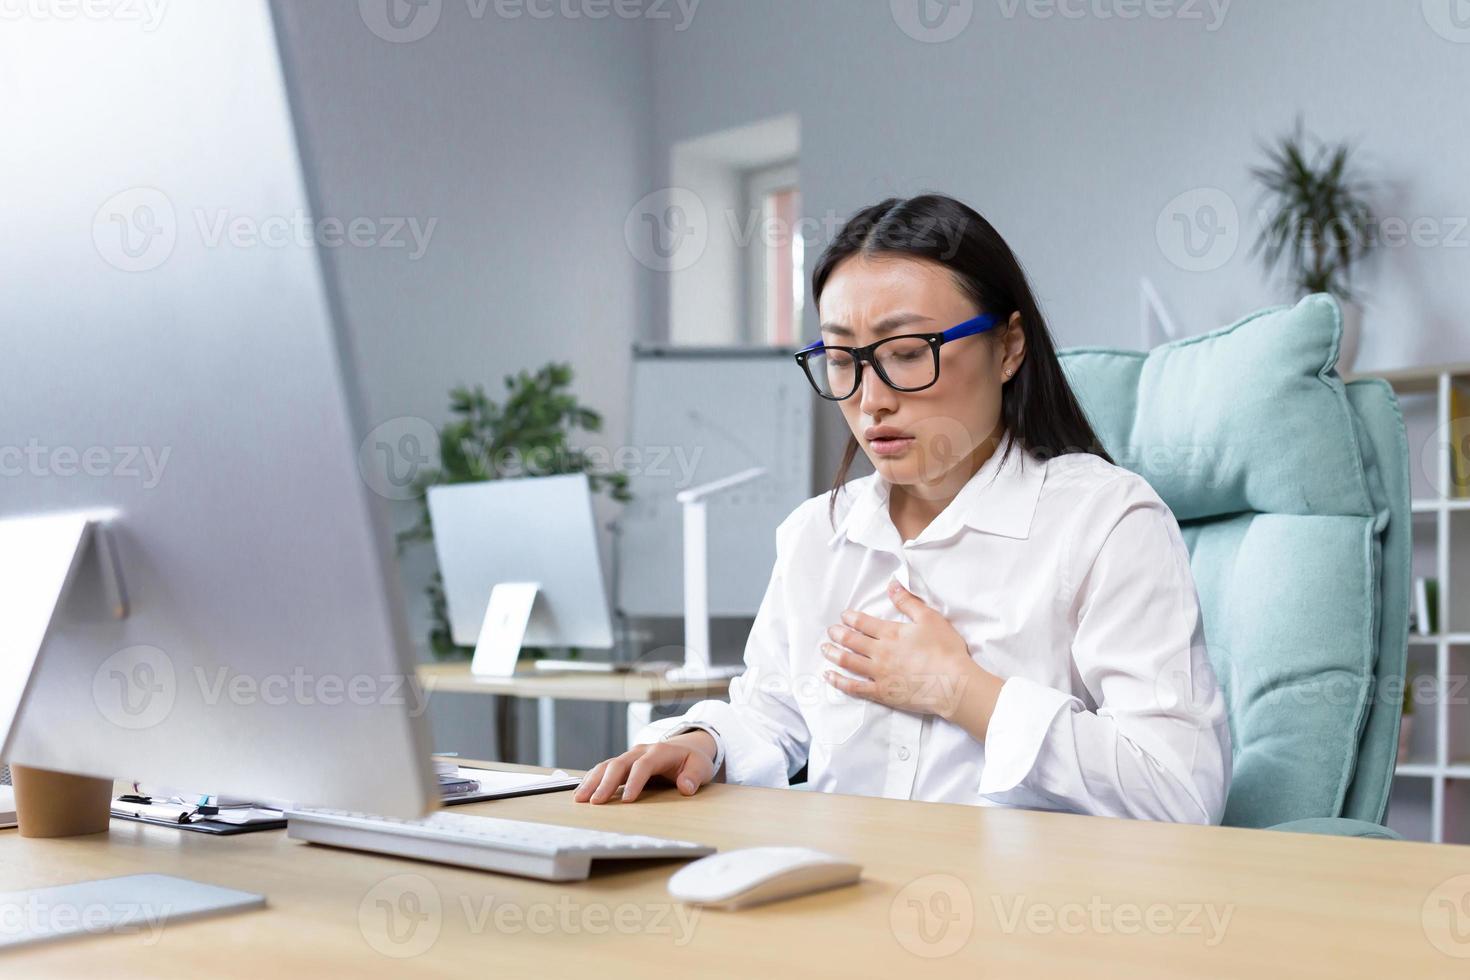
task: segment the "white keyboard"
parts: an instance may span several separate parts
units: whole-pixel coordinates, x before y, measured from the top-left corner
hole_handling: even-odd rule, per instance
[[[714,853],[715,848],[690,842],[440,811],[419,819],[400,819],[331,810],[312,809],[287,812],[287,836],[309,842],[555,881],[583,880],[589,876],[592,859],[694,858]]]

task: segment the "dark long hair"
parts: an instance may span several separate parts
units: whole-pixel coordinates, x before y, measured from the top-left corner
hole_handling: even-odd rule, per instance
[[[1006,319],[1019,312],[1026,343],[1024,360],[1016,374],[1003,385],[1001,417],[1006,429],[1024,451],[1044,459],[1072,452],[1092,453],[1112,463],[1076,399],[1061,368],[1050,333],[1020,263],[1002,237],[984,217],[961,202],[945,195],[927,194],[906,199],[890,198],[856,212],[818,259],[812,277],[813,302],[819,301],[828,278],[839,263],[855,254],[908,256],[931,260],[948,268],[961,288],[982,311]],[[830,491],[829,518],[834,514],[837,497],[860,446],[851,434]]]

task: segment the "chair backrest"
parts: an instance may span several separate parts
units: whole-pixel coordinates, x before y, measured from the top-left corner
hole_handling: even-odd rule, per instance
[[[1340,312],[1332,297],[1315,294],[1293,307],[1266,310],[1213,332],[1164,344],[1147,353],[1091,346],[1061,351],[1062,364],[1101,441],[1117,463],[1143,475],[1175,513],[1191,556],[1211,658],[1226,698],[1234,746],[1234,776],[1223,821],[1229,825],[1263,827],[1301,818],[1338,816],[1383,821],[1396,754],[1406,660],[1411,563],[1408,451],[1403,420],[1392,388],[1377,379],[1344,383],[1334,370],[1341,334]]]

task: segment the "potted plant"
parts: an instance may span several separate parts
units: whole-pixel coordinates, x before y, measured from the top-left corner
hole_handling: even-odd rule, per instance
[[[580,404],[568,390],[574,375],[570,364],[550,363],[533,373],[523,371],[504,379],[507,394],[502,404],[490,399],[481,385],[454,388],[449,392],[452,418],[439,432],[440,466],[422,473],[416,482],[420,511],[416,524],[398,535],[398,547],[433,541],[433,530],[429,516],[426,491],[430,486],[518,477],[586,473],[592,491],[606,491],[611,498],[623,503],[632,499],[626,473],[616,470],[597,471],[585,450],[571,446],[568,437],[575,431],[600,432],[602,415]],[[432,624],[428,643],[436,659],[469,659],[474,649],[456,645],[452,640],[442,579],[437,568],[426,591],[430,600]],[[522,654],[534,658],[543,652],[528,647]]]
[[[1267,164],[1250,170],[1253,177],[1263,186],[1266,207],[1265,220],[1251,254],[1261,254],[1268,274],[1284,260],[1289,278],[1298,296],[1320,292],[1334,295],[1343,312],[1343,333],[1337,366],[1340,373],[1350,370],[1360,341],[1362,310],[1352,288],[1352,271],[1374,245],[1370,232],[1374,218],[1365,196],[1372,188],[1351,171],[1348,144],[1329,145],[1305,133],[1300,118],[1292,132],[1266,147]]]

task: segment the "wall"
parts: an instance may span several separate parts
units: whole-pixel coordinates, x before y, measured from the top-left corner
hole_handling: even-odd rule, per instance
[[[808,242],[808,272],[837,222],[885,195],[941,190],[966,200],[993,221],[1028,266],[1059,344],[1137,344],[1139,275],[1152,277],[1187,333],[1200,332],[1291,296],[1266,280],[1249,251],[1260,221],[1248,168],[1261,160],[1257,142],[1288,130],[1298,112],[1320,136],[1357,143],[1364,171],[1386,184],[1376,199],[1384,216],[1421,223],[1420,241],[1386,249],[1362,281],[1369,298],[1359,366],[1382,367],[1470,357],[1463,312],[1470,304],[1470,182],[1465,179],[1464,91],[1470,90],[1470,28],[1456,29],[1448,15],[1455,0],[1148,0],[960,0],[928,4],[931,14],[950,11],[929,36],[915,15],[920,0],[703,0],[686,30],[655,37],[655,165],[664,166],[673,142],[786,111],[801,115],[803,211],[824,225]],[[1189,258],[1174,213],[1199,221],[1198,205],[1215,203],[1223,232],[1197,263]],[[1208,241],[1197,222],[1195,245]]]

